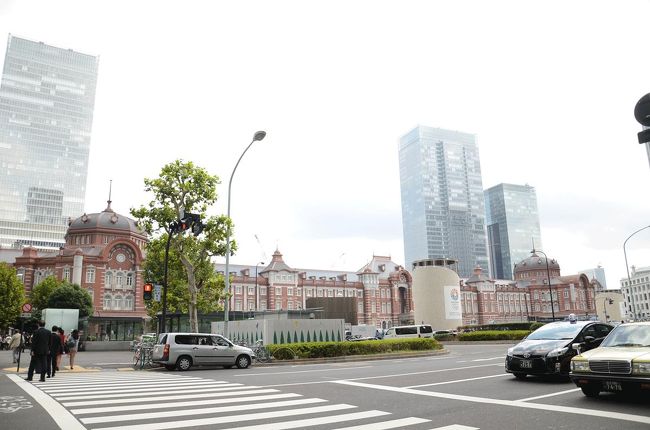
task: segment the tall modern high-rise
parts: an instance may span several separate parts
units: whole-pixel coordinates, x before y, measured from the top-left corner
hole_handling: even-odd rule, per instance
[[[405,263],[408,269],[415,260],[443,258],[458,259],[458,274],[462,277],[469,277],[477,265],[487,272],[488,264],[483,191],[478,148],[474,134],[422,126],[418,126],[400,139],[399,156]]]
[[[517,185],[503,183],[490,188],[485,191],[485,202],[489,252],[492,278],[501,279],[513,279],[513,272],[514,264],[518,263],[529,257],[533,247],[543,249],[541,239],[536,193],[534,187],[527,185]]]
[[[19,248],[29,245],[44,249],[57,249],[63,245],[68,218],[77,218],[84,208],[90,141],[98,66],[98,57],[59,48],[9,35],[0,90],[0,246]]]

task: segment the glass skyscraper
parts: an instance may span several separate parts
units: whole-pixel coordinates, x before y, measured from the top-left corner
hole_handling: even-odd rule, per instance
[[[29,245],[44,249],[58,249],[63,243],[69,217],[76,218],[83,212],[85,196],[90,142],[98,65],[98,57],[59,48],[9,35],[0,90],[0,246],[18,248]]]
[[[492,277],[498,279],[513,279],[513,265],[529,257],[533,247],[544,250],[542,246],[535,188],[528,185],[518,185],[502,183],[486,190],[485,197],[488,243]]]
[[[406,267],[410,268],[414,261],[423,259],[449,258],[458,260],[458,274],[462,277],[469,277],[477,265],[487,272],[488,265],[484,202],[478,146],[474,135],[466,133],[422,126],[418,126],[400,139],[399,158],[404,245]]]

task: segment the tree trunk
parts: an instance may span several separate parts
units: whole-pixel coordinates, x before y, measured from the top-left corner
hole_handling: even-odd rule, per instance
[[[185,268],[188,276],[188,287],[190,299],[188,308],[190,331],[195,333],[199,333],[198,321],[197,302],[198,290],[196,286],[196,279],[194,273],[194,266],[182,253],[180,256],[181,261]]]

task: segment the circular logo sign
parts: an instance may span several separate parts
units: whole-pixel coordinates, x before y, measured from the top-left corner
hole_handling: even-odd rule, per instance
[[[31,312],[32,308],[32,305],[28,303],[24,303],[22,307],[22,311],[26,313]]]

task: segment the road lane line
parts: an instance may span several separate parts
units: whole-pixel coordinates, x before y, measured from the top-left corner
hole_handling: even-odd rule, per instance
[[[136,425],[130,423],[124,426],[108,427],[102,427],[101,430],[158,430],[215,425],[221,425],[236,422],[282,418],[291,416],[324,413],[347,409],[356,408],[356,406],[345,404],[337,404],[333,405],[307,408],[282,410],[278,411],[241,415],[219,416],[210,418],[151,423]],[[267,423],[259,428],[265,429],[278,428],[282,427],[272,427],[273,423]]]
[[[439,427],[432,430],[480,430],[480,428],[466,426],[462,425],[455,424],[453,425],[445,426],[443,427]]]
[[[330,372],[333,370],[330,368],[326,369],[314,370],[299,371],[279,372],[260,373],[252,374],[249,373],[235,375],[233,376],[245,377],[258,376],[277,375],[290,374],[305,373],[326,372]],[[339,370],[352,370],[370,368],[374,366],[359,366],[357,367],[336,368]]]
[[[42,391],[17,375],[7,375],[8,378],[12,380],[38,403],[45,410],[61,429],[72,430],[86,430],[84,426],[70,413],[65,408]]]
[[[508,373],[486,376],[471,378],[462,379],[450,381],[439,382],[435,383],[427,384],[416,385],[403,387],[404,388],[409,388],[409,389],[422,387],[431,386],[450,384],[461,382],[464,382],[484,379],[493,378],[499,377],[510,376]]]
[[[477,362],[488,361],[499,359],[499,360],[503,360],[504,358],[504,356],[497,356],[499,357],[486,358],[470,360],[473,362]]]
[[[376,390],[390,391],[399,393],[463,401],[521,408],[528,409],[534,409],[546,411],[560,412],[619,420],[629,421],[650,424],[650,417],[615,412],[554,405],[544,404],[528,403],[519,401],[503,400],[452,394],[437,392],[432,392],[403,388],[356,382],[349,380],[331,381],[340,384],[354,386]]]
[[[497,366],[501,367],[504,365],[500,364],[490,364],[467,366],[435,370],[416,372],[405,373],[397,374],[383,375],[345,379],[348,381],[353,381],[371,379],[378,379],[387,378],[408,376],[426,374],[435,373],[439,373],[449,371],[463,370],[470,369],[488,367],[492,367]]]
[[[580,388],[575,388],[573,389],[567,390],[559,392],[553,393],[522,399],[517,400],[517,401],[522,402],[531,401],[529,400],[534,400],[561,395],[578,391],[580,391]]]

